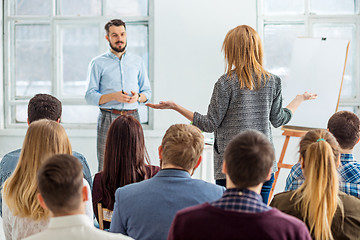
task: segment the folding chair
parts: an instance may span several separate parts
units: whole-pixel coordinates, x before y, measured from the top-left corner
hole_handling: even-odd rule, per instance
[[[104,230],[104,221],[107,222],[111,222],[112,218],[113,211],[109,210],[110,209],[104,208],[102,207],[102,203],[98,203],[97,207],[98,207],[99,226],[100,229]]]

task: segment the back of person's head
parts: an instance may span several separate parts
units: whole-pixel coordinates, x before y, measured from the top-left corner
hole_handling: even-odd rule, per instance
[[[41,207],[36,199],[37,189],[37,184],[36,175],[40,166],[46,161],[46,159],[55,154],[72,154],[70,142],[64,129],[60,124],[52,120],[42,119],[43,120],[36,121],[30,124],[25,137],[18,163],[12,175],[4,182],[4,198],[12,213],[21,217],[27,217],[36,220],[43,219],[48,217],[48,211],[43,209]]]
[[[147,171],[145,161],[150,165],[148,154],[145,147],[144,135],[142,127],[138,120],[131,116],[122,115],[113,121],[107,133],[102,180],[103,192],[108,198],[113,200],[111,205],[106,207],[113,209],[113,203],[115,200],[115,192],[117,188],[149,178],[151,173]]]
[[[126,29],[126,25],[125,22],[121,21],[123,20],[117,19],[113,19],[108,22],[106,24],[104,28],[106,32],[107,35],[109,35],[109,30],[111,26],[117,26],[115,27],[124,26],[125,30]]]
[[[162,160],[161,158],[163,164],[171,164],[186,170],[192,170],[197,163],[202,153],[204,146],[204,138],[200,130],[196,127],[192,125],[182,124],[175,124],[170,127],[166,132],[162,140],[161,147],[162,145]]]
[[[40,193],[46,205],[54,215],[65,215],[70,214],[78,210],[82,202],[83,175],[82,170],[82,165],[76,157],[65,154],[58,154],[49,158],[40,168],[37,175],[37,182]]]
[[[329,130],[334,136],[342,149],[353,149],[360,137],[360,121],[359,117],[355,114],[351,112],[347,111],[341,111],[336,113],[330,118],[328,122],[328,126],[327,126]]]
[[[337,166],[339,154],[339,147],[337,141],[329,131],[323,129],[311,130],[304,136],[300,142],[300,148],[299,152],[302,163],[305,180],[299,189],[295,191],[294,196],[298,194],[299,198],[296,203],[300,209],[304,218],[304,221],[307,221],[310,227],[310,231],[316,239],[332,239],[331,228],[332,219],[338,206],[342,207],[341,202],[338,198],[338,187],[339,189]]]
[[[62,105],[60,101],[56,98],[48,94],[37,94],[32,98],[30,100],[28,106],[28,120],[29,124],[37,120],[43,119],[47,119],[51,120],[56,121],[61,118],[62,110]]]
[[[223,43],[222,49],[224,53],[226,63],[227,75],[230,77],[234,71],[238,78],[241,89],[246,87],[251,90],[262,88],[261,87],[262,83],[265,83],[269,74],[263,67],[263,49],[260,37],[256,31],[251,27],[247,25],[240,25],[229,31],[226,36]]]
[[[247,130],[237,135],[230,141],[225,150],[224,157],[226,164],[227,175],[228,175],[237,188],[244,188],[253,187],[265,182],[271,168],[275,159],[274,150],[272,145],[265,135],[257,131],[251,130]]]

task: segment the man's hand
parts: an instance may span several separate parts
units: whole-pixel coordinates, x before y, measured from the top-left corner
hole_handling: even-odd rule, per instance
[[[115,101],[126,103],[130,101],[131,97],[129,96],[127,92],[121,91],[120,91],[113,93],[114,95]]]
[[[121,91],[116,92],[107,94],[103,94],[100,98],[99,105],[101,105],[111,101],[114,101],[126,103],[130,101],[131,97],[127,95],[129,94],[128,93]]]
[[[174,103],[176,102],[170,101],[160,101],[159,104],[155,104],[149,103],[145,104],[146,106],[156,109],[175,109],[176,104]]]
[[[134,91],[131,91],[132,97],[131,96],[128,102],[129,103],[134,103],[138,101],[139,95],[139,94]]]

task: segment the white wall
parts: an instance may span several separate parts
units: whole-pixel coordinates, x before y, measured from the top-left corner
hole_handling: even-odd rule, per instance
[[[221,51],[222,42],[228,30],[240,24],[248,24],[256,29],[256,1],[244,0],[184,0],[180,1],[154,0],[154,26],[155,30],[154,45],[154,78],[153,94],[155,103],[161,100],[173,100],[190,109],[205,114],[214,84],[220,75],[224,74],[224,63]],[[157,148],[165,131],[172,123],[189,123],[186,119],[174,112],[167,110],[156,110],[154,114],[154,130],[145,131],[147,148],[153,163],[158,165]],[[67,129],[74,150],[83,153],[86,157],[94,175],[97,169],[96,148],[96,128],[89,130]],[[26,129],[9,130],[0,130],[0,157],[10,151],[21,147]],[[296,162],[297,158],[296,154],[298,139],[294,138],[290,142],[286,156],[286,162]],[[274,130],[274,142],[278,160],[284,139],[280,130]],[[284,179],[288,171],[282,169],[277,190],[282,190]]]

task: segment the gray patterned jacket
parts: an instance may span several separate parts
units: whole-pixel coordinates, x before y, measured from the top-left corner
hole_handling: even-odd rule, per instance
[[[193,124],[198,127],[203,131],[208,132],[214,132],[214,171],[215,179],[225,179],[225,175],[221,172],[225,148],[229,141],[236,135],[242,131],[249,129],[254,129],[263,133],[272,141],[271,127],[270,123],[275,127],[281,126],[289,122],[292,116],[292,112],[288,109],[282,107],[281,80],[277,75],[271,75],[265,86],[258,90],[241,89],[236,73],[230,78],[224,73],[215,84],[208,110],[207,115],[202,115],[195,111]],[[275,160],[273,168],[273,172],[277,171],[277,165]]]

